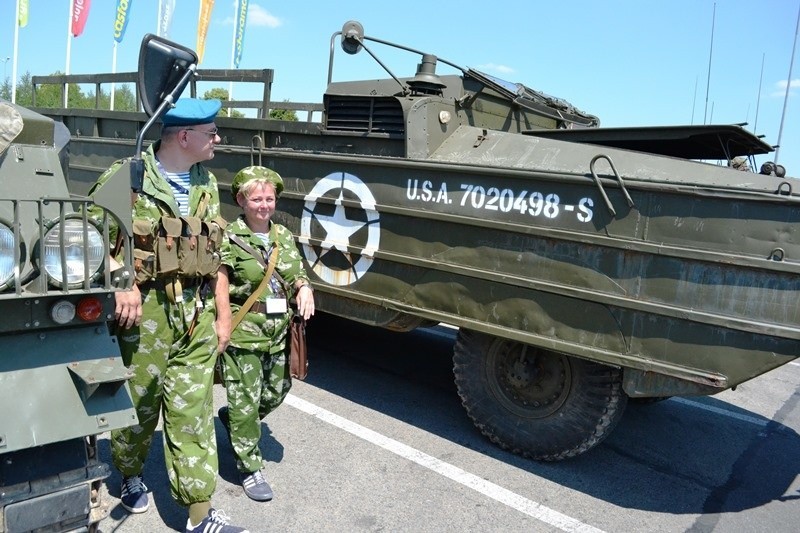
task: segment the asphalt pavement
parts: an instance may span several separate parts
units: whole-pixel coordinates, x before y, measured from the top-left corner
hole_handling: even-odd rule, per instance
[[[220,472],[214,504],[252,532],[500,532],[795,532],[800,520],[800,363],[791,363],[714,397],[674,398],[653,404],[629,404],[621,423],[601,445],[580,457],[557,463],[535,462],[503,451],[480,434],[465,413],[453,383],[451,355],[455,332],[445,327],[397,333],[321,316],[309,324],[310,363],[308,380],[295,383],[285,403],[265,420],[261,445],[265,461],[265,472],[276,494],[272,502],[260,503],[249,500],[241,489],[227,437],[217,419]],[[118,504],[120,476],[115,470],[108,482],[110,516],[100,524],[103,532],[183,531],[187,513],[169,495],[159,431],[145,469],[145,480],[151,491],[151,511],[131,516]],[[108,435],[100,439],[100,457],[109,460]],[[215,409],[225,403],[224,389],[215,385]]]

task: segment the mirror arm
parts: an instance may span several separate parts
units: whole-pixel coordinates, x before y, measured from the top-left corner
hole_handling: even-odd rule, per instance
[[[423,56],[428,55],[421,51],[388,41],[364,35],[362,25],[356,21],[348,21],[341,31],[336,32],[331,36],[330,51],[328,74],[328,85],[332,83],[334,55],[334,43],[337,36],[342,36],[342,47],[348,54],[356,54],[363,48],[400,86],[404,95],[410,92],[409,87],[395,76],[387,66],[366,46],[365,41],[370,41]],[[438,61],[461,71],[464,75],[468,75],[468,70],[452,62],[437,57]]]
[[[366,46],[363,40],[361,40],[360,44],[363,48],[400,86],[402,90],[403,95],[406,95],[410,93],[410,90],[408,86],[398,79],[384,63]]]
[[[196,74],[197,64],[191,64],[170,93],[166,95],[154,114],[148,120],[137,136],[135,154],[131,160],[131,170],[130,185],[133,192],[137,193],[142,192],[144,171],[144,162],[141,156],[143,148],[144,137],[147,132],[153,125],[166,111],[174,106],[178,96],[182,93],[192,76]]]

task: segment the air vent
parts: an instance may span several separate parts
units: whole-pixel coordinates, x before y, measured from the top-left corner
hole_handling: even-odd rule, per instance
[[[395,98],[379,97],[326,96],[326,115],[327,119],[326,128],[332,130],[367,133],[404,134],[405,130],[405,123],[401,106]]]

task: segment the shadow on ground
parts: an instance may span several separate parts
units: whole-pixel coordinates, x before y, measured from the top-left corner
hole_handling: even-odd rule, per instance
[[[701,403],[746,415],[745,420],[724,416],[672,400],[653,404],[630,404],[621,422],[604,443],[580,457],[557,463],[534,462],[504,451],[489,442],[474,427],[462,407],[452,378],[452,336],[422,331],[398,333],[318,314],[309,326],[310,365],[308,383],[516,467],[619,506],[671,514],[698,514],[731,513],[760,506],[770,502],[800,499],[800,493],[786,493],[800,472],[800,437],[795,430],[778,422],[797,408],[800,395],[794,394],[772,421],[712,397],[698,399]]]

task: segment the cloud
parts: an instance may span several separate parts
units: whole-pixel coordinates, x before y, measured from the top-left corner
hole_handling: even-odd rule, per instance
[[[255,4],[250,4],[248,11],[248,26],[257,26],[275,28],[282,25],[282,21],[263,8]]]
[[[781,80],[775,83],[775,88],[771,94],[771,96],[776,97],[784,97],[786,93],[787,85],[787,80]],[[797,90],[800,90],[800,78],[792,79],[789,87],[789,91],[790,95],[795,94]]]
[[[251,3],[248,5],[247,16],[247,27],[261,27],[276,28],[282,25],[282,21],[278,18],[262,7],[256,4]],[[222,22],[223,25],[228,26],[233,25],[234,21],[234,16],[232,15],[225,18]],[[235,8],[237,2],[235,1],[231,4]]]
[[[502,74],[510,74],[516,72],[513,68],[503,65],[499,65],[491,63],[486,64],[478,65],[478,69]]]

